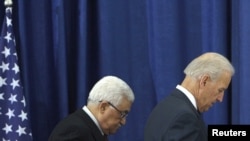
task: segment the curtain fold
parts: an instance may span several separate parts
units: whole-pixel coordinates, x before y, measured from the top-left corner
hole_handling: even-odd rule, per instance
[[[248,83],[249,85],[249,80],[250,76],[249,71],[250,73],[250,62],[248,61],[248,57],[250,53],[250,49],[249,45],[250,43],[249,39],[250,35],[250,18],[248,14],[246,13],[250,12],[249,8],[247,7],[250,5],[250,1],[246,0],[238,1],[232,0],[232,10],[231,15],[232,13],[231,40],[232,56],[232,60],[236,67],[237,72],[233,80],[232,85],[232,97],[231,104],[232,108],[231,115],[231,123],[234,124],[249,124],[250,122],[250,110],[249,93],[250,89]]]

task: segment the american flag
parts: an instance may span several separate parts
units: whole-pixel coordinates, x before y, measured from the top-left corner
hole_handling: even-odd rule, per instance
[[[0,40],[0,141],[32,141],[32,134],[29,122],[27,110],[26,105],[25,98],[23,94],[23,89],[20,78],[20,72],[18,64],[18,59],[16,51],[16,46],[15,39],[13,31],[12,18],[12,7],[6,7],[5,14]]]

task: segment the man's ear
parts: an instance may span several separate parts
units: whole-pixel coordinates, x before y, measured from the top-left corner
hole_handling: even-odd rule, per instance
[[[106,101],[101,101],[98,106],[99,110],[102,112],[106,110],[109,105],[108,104]]]
[[[207,82],[210,80],[210,76],[207,74],[203,75],[202,75],[200,79],[200,86],[202,87],[206,86]]]

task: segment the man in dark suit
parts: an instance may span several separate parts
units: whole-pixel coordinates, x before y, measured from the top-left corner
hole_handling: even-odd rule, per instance
[[[207,141],[208,138],[207,133],[207,128],[200,114],[201,113],[207,111],[214,103],[223,101],[224,91],[228,88],[231,78],[234,74],[235,70],[231,63],[223,56],[217,53],[210,52],[202,55],[196,58],[188,64],[184,71],[186,76],[180,85],[177,85],[175,89],[164,99],[155,106],[150,115],[145,126],[144,137],[144,141]]]
[[[58,123],[52,132],[49,138],[49,141],[107,141],[107,135],[114,134],[120,127],[126,123],[126,117],[134,101],[134,94],[132,90],[127,83],[117,77],[113,76],[105,76],[94,85],[89,94],[87,105],[83,106],[83,108],[77,110],[73,113],[68,116]]]

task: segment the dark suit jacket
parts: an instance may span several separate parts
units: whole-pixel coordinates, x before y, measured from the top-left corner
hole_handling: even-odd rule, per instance
[[[145,126],[144,137],[144,141],[207,141],[207,130],[202,118],[190,101],[179,89],[175,89],[172,93],[159,103],[152,111]]]
[[[81,109],[78,110],[68,116],[58,123],[52,132],[50,136],[48,141],[104,141],[104,138],[100,131],[96,125],[93,121],[86,113],[86,112]]]

